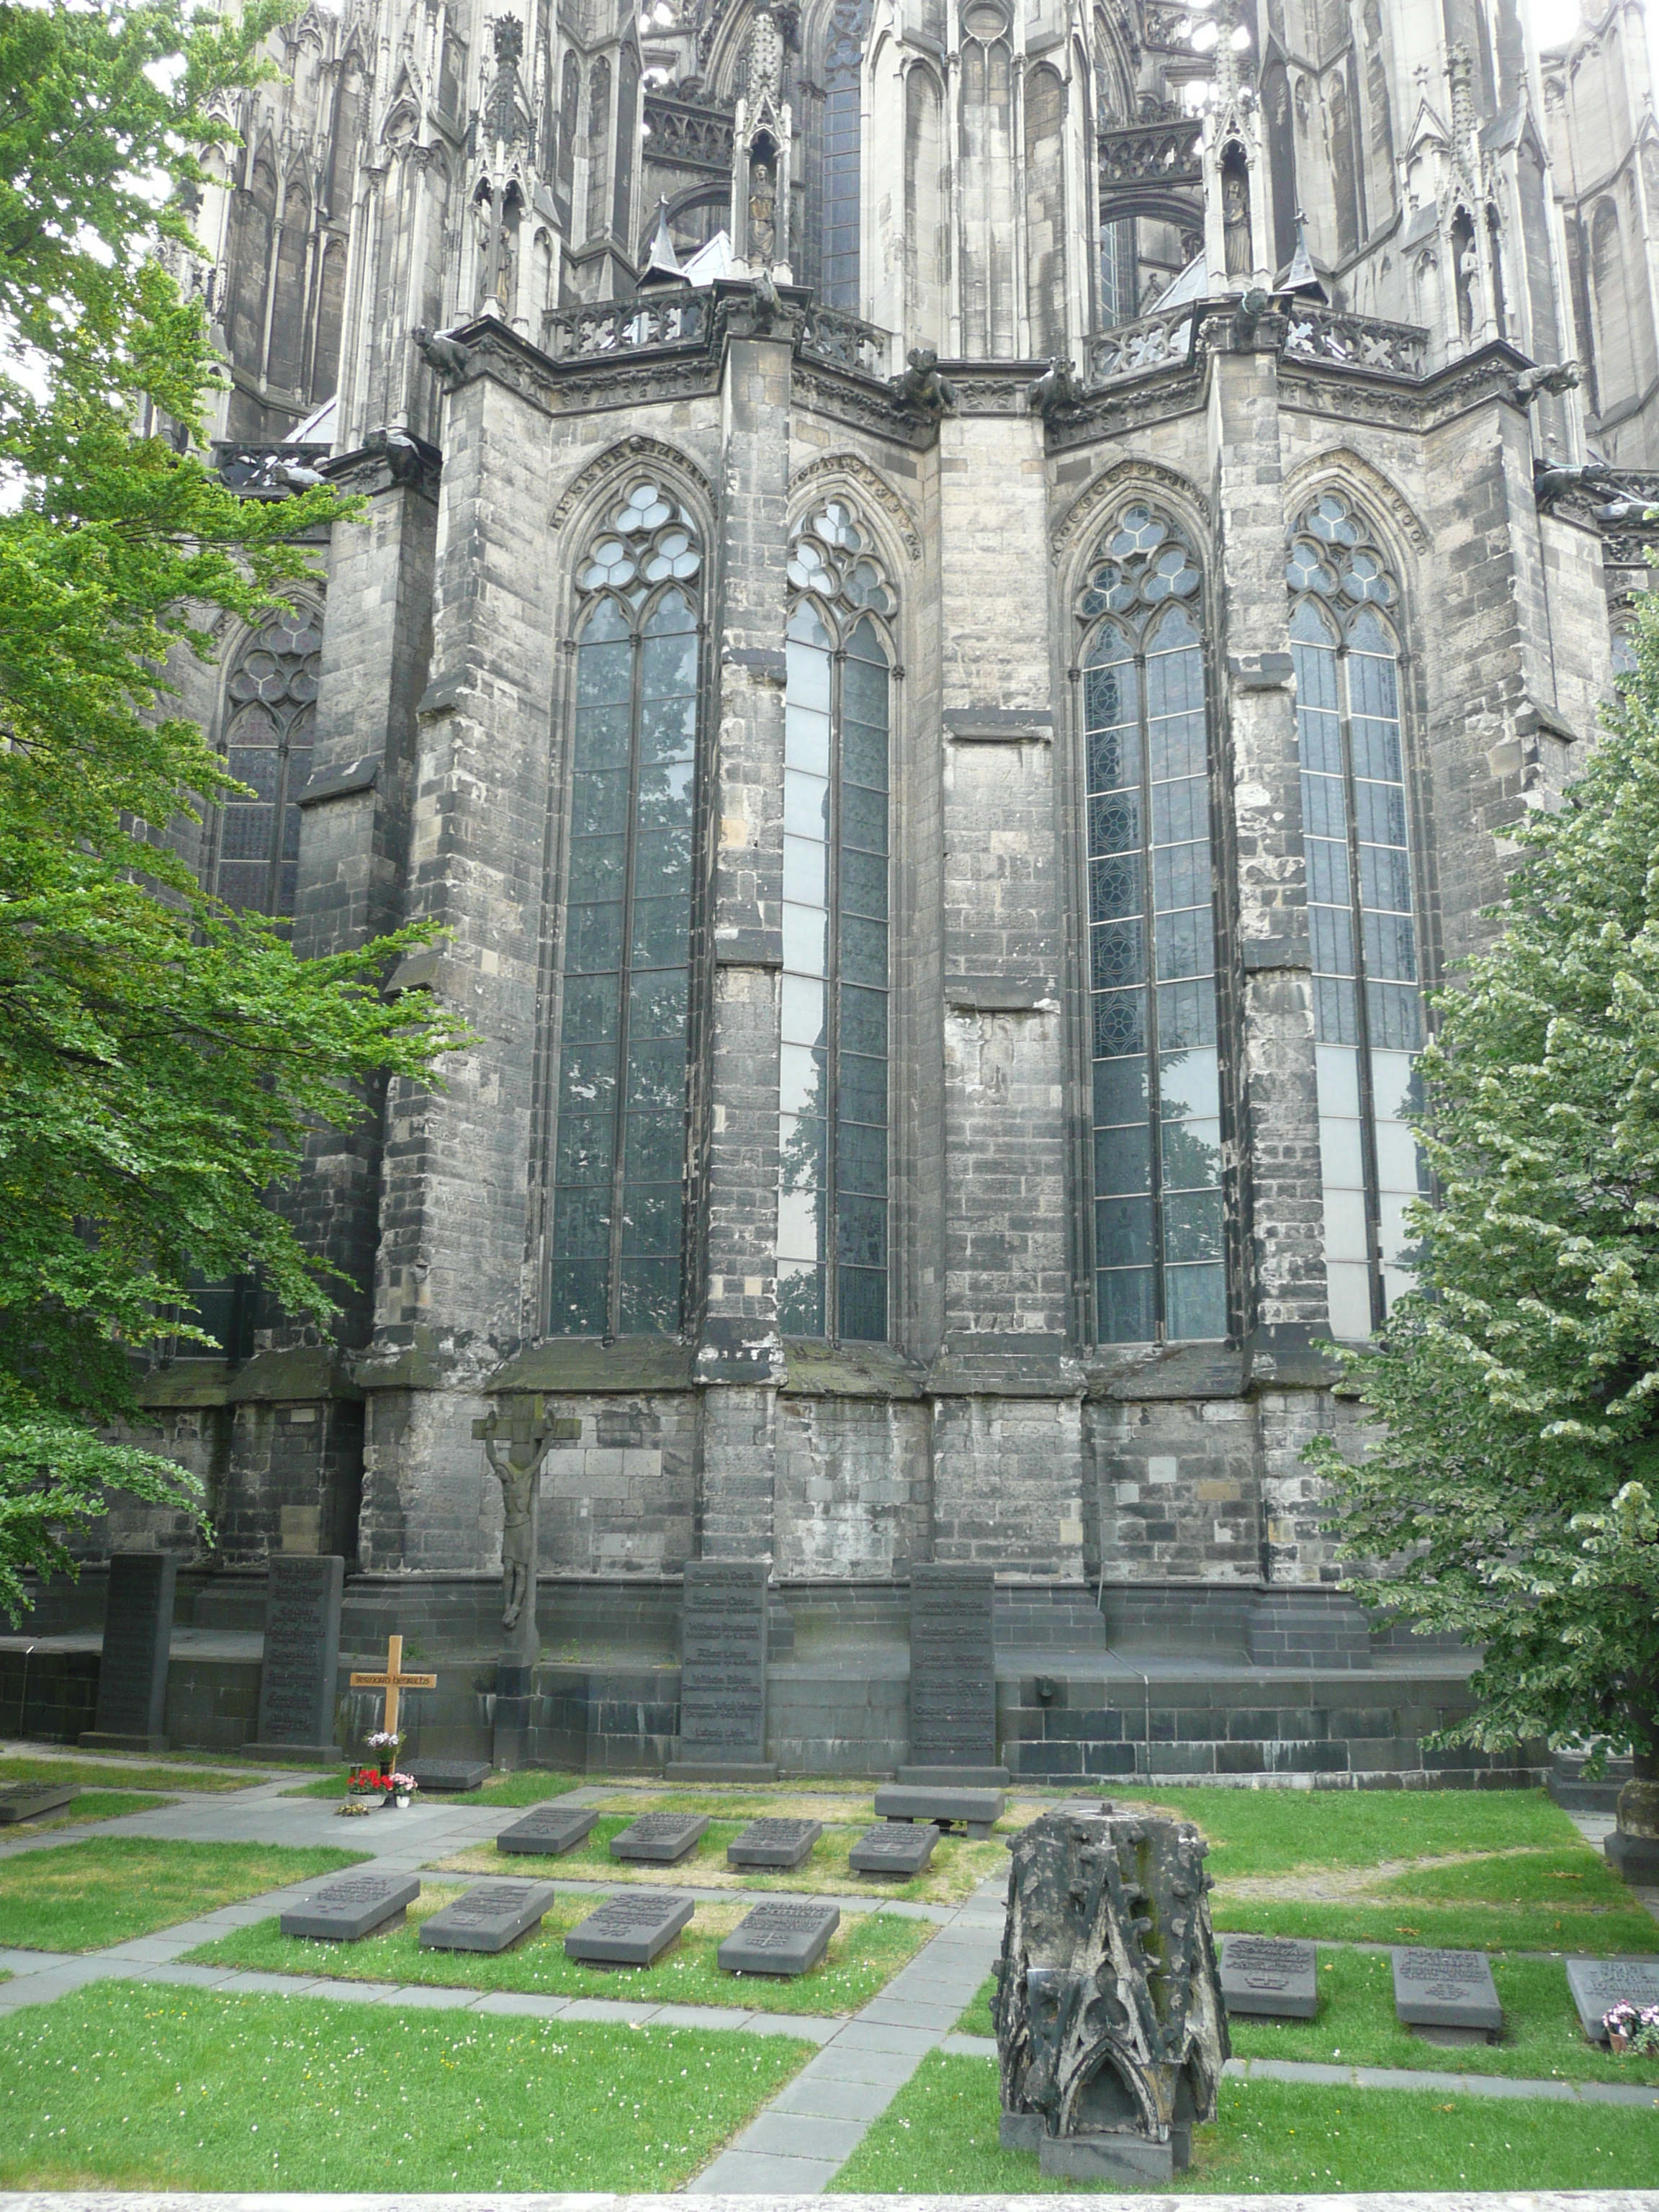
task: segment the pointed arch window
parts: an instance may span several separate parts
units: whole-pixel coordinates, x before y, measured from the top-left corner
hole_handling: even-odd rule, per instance
[[[605,515],[580,565],[559,1036],[556,1058],[548,1333],[600,1338],[676,1333],[682,1325],[691,900],[699,690],[702,547],[693,519],[656,480],[636,479]]]
[[[1325,493],[1301,516],[1288,560],[1314,981],[1318,1101],[1330,1315],[1336,1337],[1361,1340],[1380,1328],[1395,1297],[1410,1285],[1404,1208],[1425,1188],[1418,1147],[1407,1120],[1423,1029],[1395,628],[1399,589],[1359,520],[1336,494]]]
[[[892,659],[887,627],[896,602],[848,507],[830,501],[795,528],[787,570],[793,602],[787,629],[778,1286],[781,1328],[785,1334],[881,1341],[888,1333],[890,708]]]
[[[1227,1328],[1221,1165],[1209,738],[1198,561],[1182,531],[1146,503],[1134,502],[1106,535],[1081,599],[1092,1072],[1092,1255],[1097,1339],[1109,1343],[1222,1338]]]
[[[215,891],[229,905],[284,917],[295,913],[301,816],[299,796],[309,777],[322,642],[317,618],[303,608],[286,607],[268,616],[239,653],[227,684],[226,766],[248,792],[228,796],[222,808]]]
[[[860,312],[860,226],[861,156],[861,64],[871,18],[871,0],[834,0],[824,55],[822,159],[822,295],[826,304],[854,313]]]

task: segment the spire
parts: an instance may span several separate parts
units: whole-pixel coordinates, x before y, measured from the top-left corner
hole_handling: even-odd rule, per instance
[[[685,284],[687,278],[676,254],[670,233],[667,200],[659,197],[657,226],[647,264],[639,279],[638,289],[658,289],[672,284]]]

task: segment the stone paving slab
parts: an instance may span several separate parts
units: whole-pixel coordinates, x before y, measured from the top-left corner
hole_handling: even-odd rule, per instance
[[[769,2109],[746,2130],[743,2139],[744,2154],[830,2159],[844,2163],[863,2138],[868,2121],[843,2119],[793,2112],[785,2114]]]
[[[821,2195],[844,2160],[836,2159],[813,2160],[733,2150],[724,2153],[698,2178],[709,2193],[705,2202],[721,2207],[729,2197],[787,2198],[801,2198],[811,2203]],[[695,2201],[683,2196],[663,2201],[677,2209]],[[893,2198],[878,2200],[890,2209]]]
[[[774,2114],[795,2113],[838,2120],[855,2120],[866,2124],[879,2116],[891,2100],[892,2092],[884,2083],[846,2081],[834,2077],[814,2063],[786,2087],[767,2109]]]

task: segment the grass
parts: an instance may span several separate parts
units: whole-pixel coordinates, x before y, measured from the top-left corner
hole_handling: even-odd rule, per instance
[[[876,1914],[843,1917],[823,1961],[808,1974],[790,1979],[722,1973],[714,1961],[719,1943],[744,1914],[745,1905],[702,1905],[672,1950],[650,1968],[596,1970],[565,1958],[563,1935],[597,1907],[594,1897],[561,1897],[549,1911],[539,1930],[511,1951],[493,1955],[423,1950],[418,1947],[418,1923],[460,1893],[458,1887],[428,1886],[410,1910],[405,1927],[355,1943],[322,1943],[282,1936],[273,1917],[192,1949],[189,1962],[348,1979],[486,1988],[539,1994],[720,2006],[781,2014],[840,2014],[855,2011],[877,1993],[933,1932],[930,1923]]]
[[[199,1771],[155,1763],[117,1764],[113,1762],[21,1757],[0,1757],[0,1783],[30,1782],[77,1784],[88,1789],[161,1790],[172,1793],[228,1791],[250,1788],[270,1778],[262,1772],[247,1772],[245,1762],[239,1771]]]
[[[65,1827],[153,1810],[169,1802],[168,1797],[155,1793],[85,1789],[78,1797],[59,1810],[0,1829],[0,1845]]]
[[[708,1787],[699,1790],[619,1790],[599,1803],[599,1810],[637,1815],[641,1812],[663,1810],[708,1814],[714,1818],[747,1821],[756,1818],[803,1818],[866,1829],[876,1820],[873,1797],[866,1788],[844,1788],[839,1791],[821,1784],[807,1787],[794,1781],[764,1791]],[[1009,1797],[1006,1811],[994,1826],[998,1835],[1016,1832],[1050,1808],[1049,1801],[1027,1796]]]
[[[133,1838],[106,1837],[0,1859],[0,1946],[83,1953],[143,1936],[217,1907],[361,1863],[365,1854],[334,1849],[201,1844]]]
[[[557,1879],[594,1879],[760,1892],[778,1891],[848,1895],[867,1890],[873,1901],[890,1897],[904,1901],[951,1902],[967,1897],[988,1876],[1006,1869],[1007,1853],[1001,1841],[973,1842],[942,1836],[928,1866],[921,1875],[902,1881],[865,1877],[850,1870],[848,1852],[864,1830],[854,1826],[827,1829],[805,1862],[797,1869],[777,1874],[727,1868],[726,1847],[747,1823],[739,1820],[716,1820],[689,1855],[672,1866],[619,1862],[610,1856],[609,1839],[630,1824],[631,1815],[601,1817],[583,1843],[559,1858],[522,1858],[499,1851],[494,1844],[471,1847],[441,1861],[441,1871],[497,1874],[535,1869]]]
[[[1194,2165],[1156,2193],[1308,2192],[1646,2188],[1659,2185],[1659,2130],[1648,2110],[1463,2095],[1353,2090],[1226,2081],[1221,2087],[1217,2122],[1194,2130]],[[931,2053],[830,2185],[831,2192],[958,2194],[1127,2193],[1126,2184],[1042,2179],[1032,2155],[1000,2148],[998,2069],[984,2059]]]
[[[465,1792],[438,1791],[428,1793],[426,1802],[491,1803],[506,1807],[529,1806],[562,1796],[582,1784],[583,1778],[534,1769],[491,1774],[479,1789]],[[344,1767],[321,1778],[283,1792],[283,1796],[337,1800],[345,1795],[349,1770]]]
[[[1216,1931],[1248,1932],[1329,1942],[1410,1943],[1436,1948],[1557,1952],[1601,1956],[1659,1952],[1659,1925],[1639,1906],[1554,1911],[1499,1900],[1461,1907],[1424,1905],[1411,1899],[1383,1907],[1364,1902],[1315,1903],[1265,1900],[1224,1901],[1218,1892],[1211,1902]],[[1515,1863],[1490,1862],[1498,1869]]]
[[[261,1996],[231,1999],[168,1986],[102,1983],[0,2021],[0,2186],[15,2190],[117,2189],[207,2191],[668,2191],[684,2181],[789,2080],[815,2046],[793,2038],[408,2012]]]
[[[956,2023],[954,2033],[994,2038],[995,2029],[991,2010],[992,2001],[996,1987],[995,1976],[988,1976],[976,1992],[975,1996]]]
[[[1540,1790],[1329,1791],[1198,1788],[1158,1793],[1148,1804],[1198,1822],[1211,1844],[1210,1871],[1219,1883],[1310,1869],[1361,1869],[1387,1861],[1506,1850],[1519,1847],[1588,1850],[1571,1818]]]

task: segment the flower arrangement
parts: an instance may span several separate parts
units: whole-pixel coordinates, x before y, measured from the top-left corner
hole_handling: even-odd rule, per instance
[[[1613,2051],[1639,2056],[1659,2055],[1659,2003],[1639,2008],[1627,2000],[1620,2000],[1602,2015]]]
[[[360,1794],[383,1793],[391,1787],[390,1779],[375,1765],[367,1765],[352,1769],[348,1784],[348,1792]]]
[[[391,1766],[404,1740],[402,1733],[380,1730],[370,1735],[367,1739],[368,1748],[381,1755],[381,1764],[385,1766]]]
[[[400,1807],[407,1804],[410,1798],[417,1793],[419,1786],[412,1775],[407,1772],[394,1770],[382,1778],[395,1796]]]

